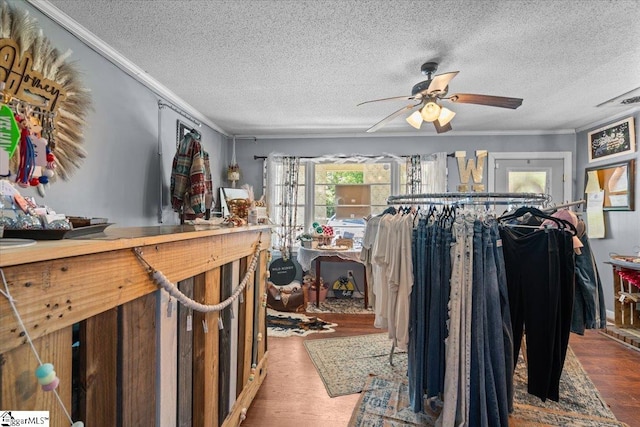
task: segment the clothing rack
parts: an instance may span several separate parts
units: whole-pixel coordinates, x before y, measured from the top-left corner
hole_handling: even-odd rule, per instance
[[[550,196],[542,193],[514,193],[506,192],[502,193],[496,192],[447,192],[443,193],[423,193],[417,194],[395,195],[387,197],[387,205],[402,204],[420,204],[424,203],[435,204],[450,204],[463,205],[467,204],[478,205],[492,204],[497,205],[509,205],[517,203],[526,204],[547,205],[550,201]]]
[[[446,192],[444,193],[424,193],[400,195],[392,195],[387,198],[387,205],[408,204],[443,204],[466,205],[510,205],[517,204],[540,205],[544,206],[548,205],[551,199],[549,195],[542,193],[524,193],[502,192]],[[395,350],[395,343],[393,343],[389,354],[389,364],[393,367],[393,357]],[[579,201],[572,204],[579,204]]]
[[[575,201],[566,203],[550,207],[542,210],[544,212],[551,212],[555,211],[559,209],[580,205],[586,203],[586,200],[583,199]]]

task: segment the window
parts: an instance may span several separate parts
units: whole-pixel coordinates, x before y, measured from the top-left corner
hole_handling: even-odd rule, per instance
[[[285,160],[296,158],[279,155],[270,155],[264,166],[264,192],[267,196],[269,216],[275,226],[272,241],[274,248],[286,248],[280,234],[284,228],[286,234],[296,236],[304,232],[313,233],[312,223],[333,226],[335,235],[346,237],[353,237],[355,245],[363,237],[365,225],[364,217],[381,214],[388,207],[387,199],[392,195],[427,192],[446,192],[446,152],[427,155],[414,155],[409,157],[381,156],[375,159],[367,157],[357,156],[347,159],[335,156],[299,159],[298,187],[296,209],[295,233],[291,233],[293,226],[293,216],[285,213],[290,209],[282,204],[287,198],[282,196],[288,189],[286,171],[293,166]]]
[[[329,225],[334,228],[334,234],[357,239],[363,236],[365,223],[363,217],[380,213],[387,207],[386,200],[392,193],[392,166],[390,162],[379,162],[377,163],[322,163],[314,165],[314,203],[313,216],[306,221]]]
[[[270,220],[276,227],[272,227],[272,247],[287,251],[290,243],[295,243],[295,236],[304,229],[305,219],[306,165],[298,162],[292,162],[290,158],[274,156],[270,159],[265,160],[263,167],[263,181],[265,185],[263,194],[267,194],[268,212]],[[297,188],[294,209],[290,209],[289,203],[291,199],[287,193],[291,191],[291,182],[297,182]],[[294,175],[297,169],[297,176],[288,176]]]

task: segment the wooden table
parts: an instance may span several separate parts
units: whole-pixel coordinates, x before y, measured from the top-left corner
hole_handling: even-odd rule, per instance
[[[629,282],[620,276],[620,272],[624,270],[629,270],[640,271],[640,263],[636,263],[628,262],[618,258],[612,257],[608,262],[613,267],[614,312],[615,326],[621,328],[629,328],[640,329],[640,313],[637,309],[640,299],[640,290]]]
[[[316,306],[319,306],[320,298],[320,292],[321,262],[342,262],[357,263],[363,266],[364,298],[364,307],[368,309],[368,286],[366,274],[366,267],[360,258],[361,249],[337,250],[326,250],[305,248],[301,247],[298,251],[297,259],[299,263],[304,271],[309,271],[313,261],[315,265]]]

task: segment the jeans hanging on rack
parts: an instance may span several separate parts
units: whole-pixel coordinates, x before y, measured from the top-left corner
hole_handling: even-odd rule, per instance
[[[410,407],[415,412],[423,411],[424,407],[423,395],[426,383],[425,378],[426,331],[427,320],[426,311],[428,295],[425,284],[429,258],[428,247],[430,229],[425,219],[420,219],[417,227],[414,231],[414,238],[412,244],[412,252],[414,276],[414,284],[412,288],[410,303],[409,337],[408,354],[408,371]]]
[[[581,249],[581,254],[575,256],[576,278],[576,292],[575,296],[571,331],[578,334],[583,335],[585,329],[601,329],[606,327],[606,310],[602,288],[602,284],[594,257],[591,250],[588,236],[585,234],[579,237],[584,246]]]
[[[451,248],[451,268],[450,295],[448,309],[448,333],[445,343],[446,366],[443,399],[443,409],[437,421],[437,426],[468,425],[468,405],[470,393],[470,360],[471,342],[470,338],[471,318],[472,264],[473,250],[473,220],[461,215],[454,220]]]
[[[491,236],[494,243],[493,247],[500,298],[500,303],[502,319],[502,330],[504,354],[504,363],[508,411],[509,413],[513,412],[513,384],[514,368],[515,364],[513,350],[513,335],[511,318],[506,274],[503,249],[497,222],[494,222],[491,228]]]
[[[426,394],[428,398],[436,397],[441,398],[444,388],[445,360],[445,339],[447,335],[447,316],[450,291],[451,263],[450,249],[452,237],[448,220],[431,227],[432,231],[431,258],[429,281],[427,285],[429,291],[429,312],[427,338]]]

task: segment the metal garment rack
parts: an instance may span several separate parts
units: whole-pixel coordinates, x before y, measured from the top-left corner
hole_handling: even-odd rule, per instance
[[[408,204],[424,204],[481,205],[507,205],[518,204],[541,205],[545,206],[549,204],[551,200],[549,195],[541,193],[513,193],[507,192],[503,193],[493,192],[447,192],[443,193],[425,193],[389,196],[387,199],[387,205]]]
[[[447,192],[445,193],[425,193],[401,195],[389,196],[387,199],[387,205],[410,204],[435,204],[460,206],[469,205],[513,205],[517,204],[524,205],[538,205],[545,206],[549,204],[552,198],[548,195],[543,193],[513,193],[507,192],[503,193],[493,192]],[[395,344],[393,342],[389,356],[389,363],[393,367],[393,356],[395,349]]]

